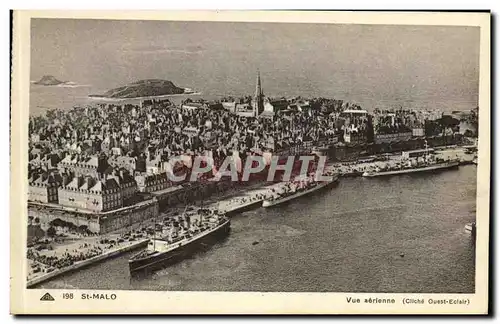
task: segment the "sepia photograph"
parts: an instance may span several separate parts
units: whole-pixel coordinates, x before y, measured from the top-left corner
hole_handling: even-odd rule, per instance
[[[282,15],[261,12],[189,13],[125,14],[107,17],[101,12],[15,12],[14,23],[18,47],[14,46],[13,99],[12,108],[23,112],[12,120],[27,134],[17,136],[19,160],[12,160],[19,191],[11,234],[16,236],[14,266],[19,299],[37,301],[35,312],[45,313],[56,304],[66,309],[85,302],[126,313],[130,294],[151,294],[202,293],[232,299],[235,293],[283,294],[340,294],[334,307],[339,312],[363,312],[360,307],[400,307],[400,312],[439,312],[439,307],[449,307],[452,312],[487,310],[489,199],[489,23],[490,13],[446,13],[440,21],[434,13],[409,14],[409,20],[400,13],[309,13]],[[239,311],[303,313],[312,303],[302,309],[242,307]],[[31,313],[26,305],[16,310]],[[175,311],[165,305],[165,314]]]

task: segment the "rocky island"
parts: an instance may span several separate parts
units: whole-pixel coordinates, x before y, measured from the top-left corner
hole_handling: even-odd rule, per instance
[[[34,84],[39,85],[51,86],[56,85],[64,84],[66,82],[56,79],[54,76],[50,75],[45,75],[38,81],[34,82]]]
[[[181,94],[189,94],[194,92],[188,88],[181,88],[174,85],[171,81],[158,79],[148,79],[146,80],[141,80],[118,88],[112,89],[101,95],[90,94],[89,97],[99,98],[128,99],[147,97]]]

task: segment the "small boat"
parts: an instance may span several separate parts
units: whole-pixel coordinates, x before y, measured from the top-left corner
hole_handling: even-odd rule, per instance
[[[476,223],[474,222],[470,223],[465,225],[465,231],[471,233],[471,234],[475,234],[476,230]]]

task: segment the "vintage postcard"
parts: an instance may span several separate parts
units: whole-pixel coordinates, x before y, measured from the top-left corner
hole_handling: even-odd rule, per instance
[[[487,314],[490,171],[490,13],[439,12],[160,11],[16,11],[13,18],[11,201],[11,312],[15,314]]]

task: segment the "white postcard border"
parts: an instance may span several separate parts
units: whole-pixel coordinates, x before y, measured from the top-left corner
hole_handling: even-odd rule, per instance
[[[485,314],[488,308],[488,273],[490,152],[490,13],[443,13],[361,12],[237,11],[168,11],[19,11],[14,14],[12,99],[11,116],[12,120],[11,133],[11,221],[11,312],[17,314],[187,314],[404,314]],[[30,17],[46,18],[70,18],[208,21],[236,21],[318,23],[429,25],[479,26],[481,35],[480,49],[479,134],[477,193],[477,225],[476,288],[474,294],[422,294],[336,293],[266,293],[244,292],[187,292],[64,290],[26,289],[26,258],[27,183],[26,170],[28,146],[27,124],[29,115]],[[405,298],[423,298],[427,300],[465,300],[466,304],[443,304],[431,305],[403,304]],[[107,296],[115,294],[116,299],[100,300],[81,300],[82,294],[92,294],[101,293]],[[56,298],[56,302],[44,302],[39,299],[47,290]],[[363,302],[370,299],[395,299],[393,304]],[[64,301],[60,296],[65,292],[72,292],[78,298]],[[360,299],[361,303],[347,303],[348,297]]]

